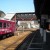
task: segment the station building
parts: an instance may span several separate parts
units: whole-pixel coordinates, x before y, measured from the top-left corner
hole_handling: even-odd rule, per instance
[[[23,26],[25,28],[32,28],[36,27],[32,25],[36,24],[37,26],[38,22],[35,20],[37,19],[34,12],[25,12],[21,13],[15,13],[15,15],[10,19],[14,21],[15,21],[17,26]],[[36,28],[40,26],[38,24],[38,26]]]

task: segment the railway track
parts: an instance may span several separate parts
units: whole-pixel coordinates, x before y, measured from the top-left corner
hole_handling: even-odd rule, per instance
[[[18,48],[15,49],[17,50],[43,50],[43,42],[39,32],[37,31],[34,32],[34,30],[31,35],[31,36],[28,37]]]
[[[41,37],[39,32],[37,32],[37,33],[32,39],[29,45],[28,46],[27,50],[50,50],[50,32],[48,33],[47,31],[46,36],[46,43],[44,43],[42,37]]]
[[[34,30],[31,35],[29,37],[28,36],[26,40],[25,38],[25,41],[21,44],[18,46],[19,47],[15,49],[17,50],[50,50],[50,39],[49,41],[50,37],[50,33],[47,33],[47,37],[46,35],[47,39],[46,43],[43,42],[43,39],[40,34],[39,30],[37,31],[34,32]]]
[[[27,48],[31,40],[34,36],[36,34],[34,30],[32,33],[31,31],[31,34],[21,43],[18,47],[17,46],[15,50],[27,50]]]
[[[36,32],[36,33],[32,39],[27,49],[28,50],[43,50],[43,42],[41,36],[40,38],[40,33]]]
[[[29,31],[30,32],[25,32],[25,34],[23,33],[25,35],[20,35],[17,37],[18,36],[14,36],[10,38],[3,40],[0,41],[0,50],[15,50],[16,47],[28,36],[31,32]]]

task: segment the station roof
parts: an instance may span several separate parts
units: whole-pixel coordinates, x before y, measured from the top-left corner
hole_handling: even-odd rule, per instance
[[[19,20],[34,20],[36,18],[35,13],[36,12],[23,12],[21,13],[16,13],[15,15],[18,21]]]
[[[35,12],[21,12],[19,13],[15,13],[18,14],[35,14]]]
[[[16,13],[7,13],[5,17],[4,18],[11,20],[15,14]]]

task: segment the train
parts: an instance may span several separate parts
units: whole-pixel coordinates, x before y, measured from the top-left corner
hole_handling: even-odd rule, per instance
[[[0,39],[3,38],[14,35],[14,33],[16,29],[14,28],[16,28],[15,24],[16,25],[15,21],[8,20],[0,19]]]

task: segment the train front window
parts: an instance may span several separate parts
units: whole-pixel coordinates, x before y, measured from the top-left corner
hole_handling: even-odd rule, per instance
[[[6,23],[4,23],[4,28],[6,28]]]
[[[0,28],[2,28],[2,22],[0,22]]]

